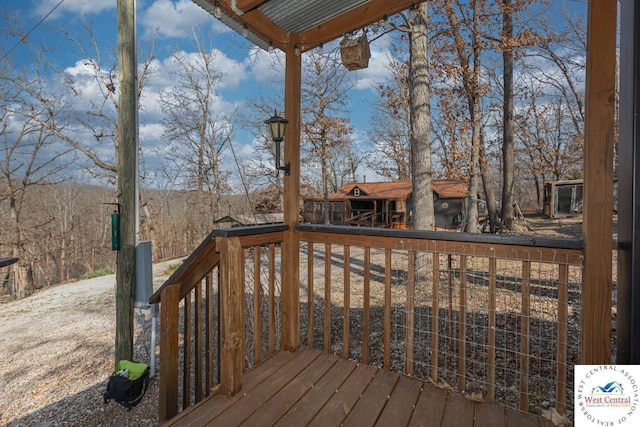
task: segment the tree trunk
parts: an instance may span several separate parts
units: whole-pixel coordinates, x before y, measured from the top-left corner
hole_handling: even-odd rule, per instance
[[[473,70],[467,70],[472,73],[467,90],[471,99],[469,100],[472,124],[472,147],[470,171],[469,198],[471,202],[467,209],[468,213],[467,231],[473,233],[478,232],[478,213],[477,202],[480,185],[480,157],[481,135],[480,94],[481,61],[480,56],[481,52],[480,41],[479,15],[480,1],[474,1],[473,36],[472,51],[473,49]]]
[[[490,230],[491,233],[495,233],[498,220],[498,215],[497,211],[495,189],[491,177],[488,160],[486,156],[484,142],[484,138],[481,138],[480,151],[481,172],[488,214],[489,218]]]
[[[413,217],[413,224],[415,229],[424,230],[433,230],[435,226],[432,181],[432,170],[430,128],[430,97],[429,54],[427,30],[428,16],[427,4],[423,3],[410,10],[410,56],[409,87],[410,109],[410,140],[412,171]]]
[[[328,174],[326,145],[323,141],[322,158],[321,162],[322,166],[322,180],[323,202],[323,223],[328,225],[330,222],[329,214],[328,191]]]
[[[513,38],[513,17],[511,9],[511,0],[503,0],[504,7],[503,14],[503,79],[504,83],[503,116],[503,177],[502,200],[502,221],[504,228],[511,230],[514,216],[513,197],[514,175],[514,126],[513,103],[513,53],[510,47],[511,41]]]
[[[28,264],[20,264],[16,269],[16,275],[14,283],[14,297],[16,300],[25,298],[33,292],[33,272],[31,266]]]

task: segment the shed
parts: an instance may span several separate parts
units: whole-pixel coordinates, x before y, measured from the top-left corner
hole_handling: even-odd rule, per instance
[[[584,180],[580,179],[574,180],[566,180],[548,181],[544,183],[544,192],[543,211],[544,215],[552,218],[562,216],[580,215],[583,211]],[[614,180],[613,195],[614,211],[617,211],[617,180]]]
[[[283,222],[283,213],[264,213],[262,214],[252,214],[248,215],[240,214],[229,214],[215,221],[215,225],[216,229],[228,228],[244,226],[274,224]]]

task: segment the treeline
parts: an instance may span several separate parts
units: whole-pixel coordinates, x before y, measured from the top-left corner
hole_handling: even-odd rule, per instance
[[[111,214],[116,211],[113,188],[70,182],[26,187],[21,203],[21,212],[18,223],[16,216],[0,215],[0,228],[2,235],[0,242],[0,254],[10,254],[19,258],[19,262],[12,267],[11,281],[0,290],[0,294],[14,298],[23,298],[38,289],[94,275],[96,271],[115,270],[116,257],[111,245]],[[207,205],[202,205],[200,198],[196,192],[182,191],[142,190],[140,209],[140,240],[152,240],[153,260],[181,257],[189,254],[212,229],[216,220]],[[220,215],[248,214],[252,211],[247,197],[240,195],[231,195],[220,198]],[[0,202],[0,212],[11,212],[10,202],[6,200]],[[22,243],[17,253],[10,243],[17,240]],[[9,268],[4,268],[0,278],[8,276]],[[12,286],[14,273],[18,287]]]
[[[525,208],[541,208],[544,181],[581,177],[584,113],[583,98],[585,58],[585,5],[530,0],[474,1],[437,0],[425,2],[361,31],[367,33],[380,58],[387,57],[385,74],[365,83],[375,91],[368,129],[355,129],[350,118],[359,107],[349,98],[365,80],[341,66],[338,41],[304,54],[302,66],[300,162],[302,194],[327,197],[346,182],[362,179],[414,179],[414,208],[420,212],[415,228],[432,229],[427,218],[433,219],[431,185],[423,179],[448,178],[469,181],[469,195],[483,195],[488,207],[493,231],[500,222],[509,229],[513,203]],[[51,37],[77,56],[75,64],[52,64],[53,45],[24,45],[19,67],[8,54],[0,64],[0,256],[20,257],[19,291],[58,283],[115,263],[110,247],[110,215],[120,197],[114,190],[118,181],[118,57],[99,41],[90,21],[80,32],[51,28]],[[280,211],[284,179],[274,167],[276,153],[263,121],[282,108],[283,88],[279,83],[237,102],[226,100],[222,89],[230,78],[222,64],[229,60],[215,43],[218,39],[194,30],[190,52],[180,48],[160,59],[153,36],[140,42],[138,74],[140,153],[139,179],[142,190],[140,196],[140,239],[154,241],[154,259],[185,255],[214,228],[214,220],[226,215],[225,194],[251,194],[255,201],[239,213]],[[6,33],[23,34],[10,10],[4,11]],[[260,57],[270,67],[282,76],[282,55]],[[474,232],[478,222],[470,213],[467,231]],[[256,58],[270,53],[250,51]],[[92,188],[79,182],[99,183]]]

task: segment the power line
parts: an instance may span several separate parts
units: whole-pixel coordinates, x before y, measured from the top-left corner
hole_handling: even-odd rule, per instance
[[[5,59],[9,55],[13,52],[17,46],[26,41],[30,34],[48,18],[65,0],[61,0],[36,24],[35,24],[33,28],[29,31],[7,52],[5,54],[0,60],[1,61]]]

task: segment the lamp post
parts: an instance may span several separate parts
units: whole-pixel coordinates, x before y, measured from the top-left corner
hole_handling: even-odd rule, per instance
[[[277,170],[283,170],[287,176],[290,175],[290,163],[286,162],[283,166],[280,162],[280,151],[281,147],[280,145],[283,140],[288,120],[282,117],[278,116],[277,111],[275,111],[273,116],[264,122],[264,123],[268,125],[268,129],[271,137],[275,144],[275,160],[276,164],[275,166]]]

